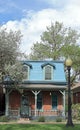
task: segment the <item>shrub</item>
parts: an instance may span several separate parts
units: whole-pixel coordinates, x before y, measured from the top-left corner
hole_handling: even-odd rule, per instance
[[[45,122],[45,118],[46,117],[43,116],[39,117],[38,122]]]
[[[73,104],[72,107],[72,117],[75,119],[80,120],[80,104]]]
[[[60,117],[59,116],[56,120],[56,122],[62,122],[62,118]]]
[[[8,122],[9,121],[9,117],[5,116],[0,116],[0,122]]]

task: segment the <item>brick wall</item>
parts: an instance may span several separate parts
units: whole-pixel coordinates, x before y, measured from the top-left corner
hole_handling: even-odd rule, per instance
[[[21,95],[18,91],[14,90],[16,91],[12,91],[9,96],[9,107],[14,109],[19,108],[20,108],[21,102]],[[49,91],[44,91],[42,92],[43,98],[43,103],[42,101],[43,105],[43,110],[51,110],[52,108],[52,101],[51,96]],[[25,91],[25,95],[27,93],[29,97],[29,104],[30,108],[34,110],[35,108],[35,95],[30,91]],[[62,102],[63,104],[62,98],[62,94],[61,94],[58,92],[57,91],[58,97],[58,109],[61,110],[62,108]]]
[[[73,94],[73,102],[74,104],[79,103],[80,103],[80,92],[77,92]]]
[[[11,92],[9,96],[9,106],[11,109],[15,109],[20,108],[21,96],[21,94],[17,91],[15,90]]]
[[[45,91],[47,92],[43,92],[43,110],[51,110],[52,109],[51,102],[52,104],[51,100],[51,96],[49,91]]]

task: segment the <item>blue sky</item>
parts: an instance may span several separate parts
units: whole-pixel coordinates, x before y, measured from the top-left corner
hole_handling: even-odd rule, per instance
[[[58,9],[62,8],[62,6],[64,7],[67,2],[67,1],[62,0],[60,3],[59,0],[53,0],[53,2],[48,2],[48,0],[0,0],[0,24],[6,23],[7,21],[12,20],[19,20],[24,17],[27,11],[33,10],[37,12],[38,11],[44,9],[51,8]]]
[[[19,20],[23,17],[25,16],[26,12],[31,10],[38,11],[42,9],[51,7],[51,5],[50,5],[43,0],[44,1],[40,0],[42,1],[38,0],[2,0],[4,1],[0,0],[0,22],[1,24],[6,22],[10,20]]]
[[[23,36],[22,40],[21,51],[22,51],[28,54],[30,53],[30,49],[32,46],[36,41],[40,41],[40,35],[41,35],[43,31],[45,31],[47,25],[48,27],[51,23],[56,21],[63,22],[64,25],[69,27],[69,26],[71,27],[79,30],[80,28],[80,14],[79,16],[80,10],[80,0],[0,0],[0,25],[1,25],[8,28],[8,30],[11,29],[14,31],[15,30],[20,30]]]

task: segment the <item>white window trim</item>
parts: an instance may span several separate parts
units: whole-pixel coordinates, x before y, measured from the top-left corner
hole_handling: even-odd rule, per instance
[[[44,76],[43,77],[45,81],[49,81],[53,80],[53,70],[54,72],[53,66],[49,65],[47,65],[43,68],[43,72]],[[46,66],[50,66],[51,68],[51,79],[50,80],[46,80],[45,77],[45,68]]]
[[[28,74],[27,78],[25,77],[26,78],[22,80],[24,81],[29,80],[30,72],[30,67],[27,65],[22,65],[28,67]]]

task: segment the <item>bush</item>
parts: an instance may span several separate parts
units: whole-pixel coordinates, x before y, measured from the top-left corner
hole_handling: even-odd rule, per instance
[[[46,117],[43,116],[39,117],[38,122],[45,122],[45,118]]]
[[[9,121],[9,117],[5,116],[0,116],[0,122],[8,122]]]
[[[62,122],[62,118],[60,117],[59,116],[56,120],[56,122]]]
[[[75,119],[80,120],[80,104],[73,104],[72,107],[72,117]]]

